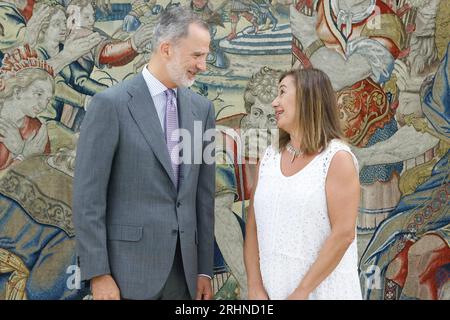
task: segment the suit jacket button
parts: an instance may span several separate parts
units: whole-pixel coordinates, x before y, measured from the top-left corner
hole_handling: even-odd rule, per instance
[[[178,209],[181,205],[181,203],[179,200],[176,205]]]

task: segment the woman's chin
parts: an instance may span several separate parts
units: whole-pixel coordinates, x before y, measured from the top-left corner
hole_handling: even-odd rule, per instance
[[[285,130],[285,127],[282,121],[277,121],[277,128],[281,130]]]

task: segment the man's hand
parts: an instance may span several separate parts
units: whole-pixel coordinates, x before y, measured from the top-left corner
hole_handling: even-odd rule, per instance
[[[64,45],[64,49],[56,55],[46,61],[53,67],[55,74],[59,73],[63,68],[84,55],[88,53],[102,41],[103,41],[103,37],[96,32],[94,32],[87,35],[76,39],[76,35],[72,35],[67,38]]]
[[[4,144],[9,151],[15,155],[18,155],[22,153],[24,148],[25,143],[21,135],[18,127],[10,121],[2,118],[0,118],[0,142]]]
[[[301,43],[304,49],[308,48],[308,46],[316,40],[319,39],[316,30],[316,25],[317,15],[314,10],[312,16],[308,16],[296,10],[292,4],[290,7],[290,17],[292,33]]]
[[[213,298],[213,294],[212,290],[211,281],[208,277],[202,276],[198,276],[197,281],[197,287],[196,300],[210,300]]]
[[[94,301],[95,300],[120,300],[120,291],[114,280],[111,275],[107,274],[108,275],[103,275],[95,277],[91,280],[91,288]]]
[[[84,36],[75,33],[68,37],[65,42],[63,52],[67,54],[68,57],[70,57],[70,61],[74,61],[88,53],[95,47],[103,41],[103,37],[99,33],[95,32],[87,31],[89,33]]]
[[[25,141],[25,145],[22,153],[25,159],[33,155],[39,155],[44,153],[48,140],[48,133],[47,128],[45,124],[42,124],[40,129],[39,130],[35,135],[30,137]]]

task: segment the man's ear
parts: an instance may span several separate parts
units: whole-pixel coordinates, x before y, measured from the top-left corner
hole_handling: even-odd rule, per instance
[[[172,53],[171,50],[172,50],[171,45],[168,41],[162,41],[159,48],[160,49],[160,53],[164,58],[168,58],[171,54]]]

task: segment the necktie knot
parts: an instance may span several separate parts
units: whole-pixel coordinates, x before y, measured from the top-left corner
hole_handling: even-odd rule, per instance
[[[169,88],[168,89],[164,91],[165,95],[166,95],[166,99],[169,101],[171,101],[175,95],[175,93],[173,89]]]
[[[174,111],[175,107],[175,105],[173,101],[174,96],[175,98],[175,94],[174,90],[169,88],[170,89],[168,89],[164,91],[166,96],[166,107],[170,109],[172,111]]]

